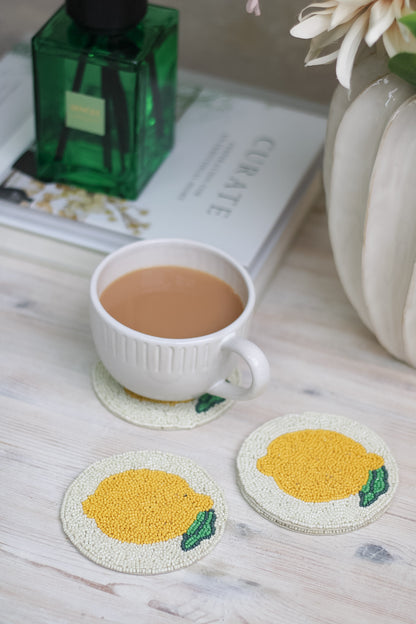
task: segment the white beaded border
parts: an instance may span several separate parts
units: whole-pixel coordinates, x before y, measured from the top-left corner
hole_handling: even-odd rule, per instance
[[[396,462],[384,441],[368,427],[356,421],[337,415],[309,412],[302,414],[290,414],[269,421],[254,431],[243,443],[237,457],[237,480],[242,494],[249,504],[260,514],[269,520],[290,530],[319,535],[345,533],[365,526],[382,515],[390,504],[398,484],[398,471]],[[379,454],[383,457],[388,474],[389,489],[368,507],[359,507],[359,494],[347,498],[324,503],[308,503],[290,496],[279,488],[272,477],[264,476],[256,467],[257,459],[265,455],[270,442],[281,434],[304,429],[328,429],[347,435],[364,446],[368,452]]]
[[[132,574],[149,575],[168,572],[188,566],[205,556],[215,547],[224,532],[227,516],[227,509],[223,493],[206,471],[190,459],[172,454],[146,450],[148,451],[133,451],[103,459],[91,465],[78,476],[69,487],[64,497],[61,509],[61,521],[65,534],[82,554],[96,563],[113,570]],[[214,501],[213,508],[216,514],[215,533],[210,539],[205,539],[195,548],[186,552],[180,548],[182,536],[163,542],[152,544],[135,544],[122,542],[106,535],[97,526],[95,520],[86,516],[83,512],[82,503],[89,495],[93,494],[101,481],[105,478],[122,471],[140,468],[145,468],[161,470],[182,476],[197,493],[209,495]]]
[[[134,398],[128,395],[123,388],[108,372],[100,361],[92,368],[92,382],[95,393],[103,405],[113,414],[133,424],[147,428],[167,430],[190,429],[203,425],[217,418],[235,403],[231,400],[225,400],[211,407],[206,412],[196,413],[195,406],[198,399],[186,402],[171,403],[163,402],[154,402],[146,399]]]

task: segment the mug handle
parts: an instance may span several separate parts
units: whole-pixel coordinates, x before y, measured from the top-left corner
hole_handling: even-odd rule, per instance
[[[262,392],[270,379],[270,367],[267,359],[262,350],[252,342],[244,338],[237,336],[233,336],[225,341],[221,346],[222,349],[233,352],[241,357],[246,362],[251,374],[251,384],[247,387],[243,387],[224,380],[215,383],[207,392],[227,399],[245,400],[254,398]]]

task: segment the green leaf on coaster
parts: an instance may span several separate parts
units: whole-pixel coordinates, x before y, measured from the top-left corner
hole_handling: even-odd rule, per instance
[[[367,507],[373,503],[383,494],[389,489],[388,478],[388,472],[384,465],[381,468],[369,471],[369,476],[368,480],[359,493],[361,507]]]
[[[183,534],[181,545],[182,550],[187,551],[192,549],[199,545],[202,540],[211,538],[215,533],[215,527],[216,515],[214,509],[210,509],[212,510],[199,512],[195,520],[189,528],[186,533]]]
[[[221,403],[226,400],[224,398],[209,394],[210,393],[206,393],[201,395],[198,400],[195,406],[196,413],[200,413],[208,411],[212,407],[217,404]]]

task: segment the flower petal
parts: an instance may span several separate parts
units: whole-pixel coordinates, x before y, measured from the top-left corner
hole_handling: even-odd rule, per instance
[[[344,38],[340,48],[336,66],[336,73],[338,80],[345,88],[349,89],[350,85],[351,73],[355,58],[358,48],[364,36],[368,23],[369,15],[367,10],[355,19]]]
[[[350,23],[346,23],[339,26],[330,31],[323,33],[312,39],[307,59],[304,61],[308,61],[313,58],[316,58],[321,51],[325,48],[334,44],[345,35],[345,34],[349,29],[351,25]]]
[[[312,15],[303,21],[297,24],[291,28],[290,33],[292,36],[304,39],[309,39],[314,37],[327,30],[330,23],[330,15]]]
[[[416,53],[416,39],[414,36],[408,41],[404,38],[402,33],[397,22],[394,22],[390,28],[383,34],[383,43],[388,55],[391,57],[401,52],[407,52]]]
[[[393,3],[388,0],[378,0],[371,8],[370,13],[369,26],[365,38],[366,43],[370,47],[375,44],[375,43],[392,24],[394,20],[394,16],[395,12]]]
[[[345,3],[339,3],[338,7],[334,11],[331,20],[330,29],[334,28],[353,19],[361,9],[361,6],[357,6],[349,5]]]
[[[338,0],[326,0],[325,2],[321,2],[311,3],[304,8],[299,14],[298,19],[301,21],[308,18],[313,14],[330,13],[334,12],[332,10],[338,6]],[[318,10],[309,11],[314,8]]]
[[[408,13],[416,11],[416,7],[415,2],[414,0],[405,0],[405,6],[407,10]]]
[[[337,50],[333,52],[324,56],[318,57],[310,60],[306,62],[305,63],[306,66],[312,66],[316,65],[327,64],[334,61],[338,57],[339,51]]]

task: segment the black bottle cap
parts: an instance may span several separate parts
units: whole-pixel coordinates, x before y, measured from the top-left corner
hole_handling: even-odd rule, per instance
[[[78,25],[87,29],[104,33],[117,33],[125,31],[137,25],[147,12],[147,0],[66,0],[66,12]]]

